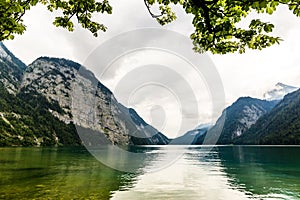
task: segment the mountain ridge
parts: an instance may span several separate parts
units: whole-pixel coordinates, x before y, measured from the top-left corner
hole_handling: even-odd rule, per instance
[[[280,82],[279,82],[275,85],[276,86],[263,94],[263,98],[270,101],[275,100],[282,100],[284,97],[286,95],[299,89],[300,88],[284,84]]]
[[[245,97],[240,97],[228,107],[224,109],[221,115],[215,124],[211,127],[197,136],[193,143],[198,145],[201,144],[232,144],[235,138],[239,137],[245,133],[259,118],[270,111],[279,101],[271,101],[263,100],[247,96]],[[187,133],[195,131],[193,129]]]
[[[148,145],[157,144],[164,145],[169,143],[176,144],[300,144],[300,89],[281,83],[276,83],[275,88],[265,93],[266,100],[249,97],[240,97],[231,105],[225,108],[215,125],[206,127],[198,126],[194,129],[189,131],[182,136],[171,140],[143,120],[134,109],[126,107],[117,101],[112,92],[95,77],[94,73],[78,63],[64,58],[56,58],[41,56],[27,66],[7,49],[4,44],[0,42],[0,146],[50,146],[91,144],[98,145],[91,139],[97,138],[115,145]],[[92,132],[88,138],[84,138],[88,132]],[[96,133],[100,137],[92,137]],[[83,132],[77,134],[78,130]]]
[[[26,65],[10,52],[2,42],[0,42],[0,70],[1,68],[0,75],[0,82],[2,82],[7,89],[9,93],[14,94],[16,93],[20,86],[20,81],[21,83],[23,73],[26,68]]]
[[[43,108],[41,112],[48,116],[50,122],[50,113],[57,125],[61,126],[63,122],[66,127],[73,127],[71,132],[77,136],[75,126],[79,131],[81,126],[86,130],[90,129],[99,134],[104,134],[112,144],[118,144],[122,145],[133,144],[167,144],[169,139],[150,125],[146,124],[136,111],[127,108],[118,102],[111,91],[98,80],[93,73],[78,63],[64,58],[53,58],[42,55],[25,68],[21,65],[22,79],[17,79],[18,87],[15,93],[24,106],[27,102],[22,102],[22,97],[35,106]],[[53,135],[49,134],[44,137],[35,131],[31,136],[33,140],[28,140],[30,144],[41,145],[49,145],[58,144],[63,145],[64,141],[60,139],[61,135],[49,127],[49,132],[54,131]],[[24,137],[15,132],[10,128],[5,131],[8,135],[1,139],[1,132],[0,139],[5,142],[3,138],[20,138],[21,141]],[[0,57],[0,60],[8,69],[13,65]],[[41,100],[44,105],[39,104],[39,102],[31,102],[35,97],[47,100]],[[134,122],[133,118],[137,121],[143,122],[143,126],[140,126]],[[18,140],[15,144],[16,146],[25,143]],[[45,140],[52,142],[43,144]],[[30,121],[36,119],[31,116]],[[131,131],[136,134],[131,136]],[[26,95],[33,97],[28,99]],[[5,106],[9,104],[6,100]],[[3,118],[4,123],[8,121]],[[12,135],[16,133],[16,137]],[[87,112],[92,111],[92,114]],[[67,132],[62,133],[67,134]]]
[[[237,139],[234,143],[237,144],[292,144],[300,144],[300,118],[299,120],[300,112],[299,106],[300,104],[300,88],[294,92],[288,94],[268,113],[260,118],[255,125],[248,130],[243,137]]]

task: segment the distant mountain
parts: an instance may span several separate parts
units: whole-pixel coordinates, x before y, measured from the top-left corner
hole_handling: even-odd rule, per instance
[[[197,139],[193,140],[193,144],[214,144],[217,137],[218,139],[217,144],[296,144],[300,144],[300,95],[300,91],[296,87],[285,85],[281,83],[277,83],[275,88],[265,93],[264,97],[269,100],[262,100],[249,97],[244,97],[240,98],[230,106],[224,110],[222,114],[214,126],[196,137]]]
[[[213,140],[214,137],[219,137],[217,144],[232,144],[235,139],[241,136],[252,126],[256,123],[258,119],[267,113],[271,111],[274,106],[279,102],[277,101],[269,101],[248,97],[241,97],[235,102],[230,106],[225,109],[219,119],[216,123],[208,132],[206,137],[208,143]],[[204,138],[198,142],[203,142]]]
[[[235,142],[237,144],[300,144],[300,89],[294,92],[286,95],[283,100],[279,103],[268,113],[260,118],[242,137],[238,138]]]
[[[84,140],[87,133],[94,134],[103,134],[104,141],[114,144],[126,145],[127,144],[167,144],[170,140],[145,122],[133,109],[129,109],[117,102],[111,91],[102,84],[95,78],[94,74],[79,64],[69,60],[63,59],[43,57],[39,58],[27,67],[19,60],[1,43],[0,63],[3,67],[0,70],[0,89],[1,93],[0,102],[0,146],[21,145],[25,146],[40,145],[79,145],[81,142],[75,128],[82,130],[83,138],[83,142],[92,142]]]
[[[207,132],[212,126],[211,124],[201,124],[194,129],[189,131],[183,135],[172,140],[170,144],[179,145],[189,145],[200,144],[203,142],[199,142]]]
[[[204,129],[210,129],[213,125],[214,124],[207,123],[205,124],[201,124],[199,125],[194,129],[191,131],[195,130]]]
[[[268,91],[263,95],[264,99],[271,101],[274,100],[279,100],[283,99],[286,94],[296,91],[296,90],[300,88],[298,88],[293,86],[286,85],[282,83],[277,83],[274,88],[273,88]]]

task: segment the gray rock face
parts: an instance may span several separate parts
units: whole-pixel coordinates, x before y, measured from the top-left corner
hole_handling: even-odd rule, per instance
[[[137,113],[133,109],[129,109],[120,104],[115,98],[110,90],[100,83],[92,73],[76,63],[68,60],[52,58],[42,57],[33,62],[27,69],[22,82],[22,87],[29,91],[33,90],[47,97],[50,102],[57,102],[63,110],[63,114],[52,110],[48,110],[54,115],[67,124],[71,122],[82,128],[88,128],[103,134],[114,144],[126,145],[129,144],[166,144],[170,141],[154,128],[143,121]],[[84,134],[80,136],[85,137]]]
[[[231,144],[237,138],[242,136],[250,127],[256,123],[258,119],[270,111],[279,101],[269,101],[257,99],[249,97],[240,98],[230,106],[224,110],[222,114],[219,119],[224,119],[224,126],[220,128],[218,121],[211,129],[211,133],[216,135],[215,130],[217,126],[221,132],[220,136],[218,140],[218,144]],[[208,134],[208,138],[210,137]],[[210,132],[207,133],[210,134]]]
[[[233,133],[232,138],[233,139],[240,136],[254,124],[255,124],[258,119],[267,112],[269,111],[263,107],[253,104],[248,105],[244,106],[241,112],[241,118],[238,119],[238,123],[236,128]]]
[[[260,118],[242,137],[238,138],[235,142],[237,144],[258,144],[262,145],[266,144],[271,145],[300,145],[300,120],[299,115],[300,111],[299,107],[300,103],[300,90],[297,91],[287,94],[282,101],[281,101],[269,112],[265,115]]]
[[[25,70],[26,66],[26,65],[17,58],[5,47],[3,43],[0,42],[0,69],[1,67],[0,74],[0,81],[6,88],[9,93],[14,94],[17,92],[20,83],[22,78],[23,71]]]

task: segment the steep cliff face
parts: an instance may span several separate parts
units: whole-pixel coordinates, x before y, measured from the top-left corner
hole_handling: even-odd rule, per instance
[[[240,98],[230,106],[224,110],[218,121],[216,123],[211,129],[208,133],[213,135],[208,135],[208,138],[212,137],[216,137],[217,133],[218,132],[221,131],[221,133],[217,143],[220,144],[232,144],[235,139],[243,135],[250,127],[256,123],[258,119],[270,111],[279,101],[269,101],[257,99],[249,97]],[[219,127],[216,132],[217,128],[215,127]]]
[[[265,115],[260,118],[242,137],[238,138],[235,142],[237,144],[268,144],[272,145],[279,144],[285,145],[284,144],[300,145],[300,118],[299,120],[300,112],[300,89],[294,92],[286,95],[283,100],[278,103],[272,110]]]
[[[86,141],[86,134],[100,134],[102,139],[108,143],[124,145],[129,144],[167,144],[170,140],[145,122],[133,109],[129,109],[118,103],[111,91],[99,82],[91,72],[87,70],[79,64],[65,59],[42,57],[33,62],[30,66],[27,66],[17,58],[0,42],[0,146],[28,146],[79,145]]]
[[[64,112],[59,112],[49,109],[52,114],[67,124],[72,122],[77,126],[94,130],[105,135],[113,144],[119,144],[123,145],[130,144],[166,144],[170,141],[154,128],[143,121],[135,111],[127,108],[117,102],[111,91],[99,82],[93,74],[82,66],[69,60],[53,58],[41,57],[28,66],[22,84],[22,88],[26,91],[36,91],[46,97],[51,102],[58,103]]]
[[[18,59],[0,42],[0,146],[43,146],[66,145],[78,145],[81,143],[79,138],[75,131],[75,126],[72,124],[66,124],[55,117],[47,110],[51,109],[58,113],[62,113],[64,112],[57,103],[49,103],[45,97],[35,91],[26,91],[26,93],[20,88],[23,74],[27,66]]]
[[[16,93],[19,87],[20,83],[22,79],[22,75],[26,67],[26,65],[17,58],[0,42],[0,82],[3,83],[5,87],[9,93],[14,94]]]
[[[264,104],[258,105],[260,104],[252,104],[250,103],[249,105],[245,105],[241,110],[240,117],[237,121],[236,128],[233,130],[232,139],[240,136],[254,124],[255,124],[258,119],[267,112],[270,110],[264,106]]]

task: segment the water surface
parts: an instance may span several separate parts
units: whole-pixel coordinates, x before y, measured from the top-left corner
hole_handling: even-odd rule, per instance
[[[226,199],[230,200],[239,199],[300,199],[300,147],[275,146],[219,146],[214,148],[197,146],[149,146],[145,147],[139,146],[131,150],[147,153],[148,158],[137,168],[135,173],[127,173],[114,170],[100,163],[83,148],[0,148],[0,199],[152,199],[213,199]],[[161,170],[160,165],[175,154],[181,155],[178,159]]]

